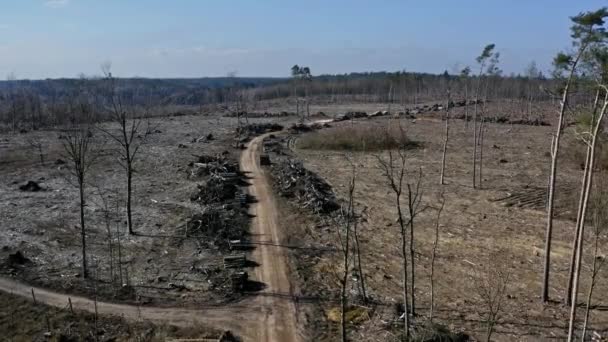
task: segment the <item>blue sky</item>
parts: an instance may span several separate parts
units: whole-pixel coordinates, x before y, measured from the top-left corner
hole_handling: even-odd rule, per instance
[[[79,73],[100,74],[100,63],[111,60],[114,74],[119,76],[180,77],[223,76],[234,70],[240,76],[287,76],[293,64],[308,65],[314,74],[359,71],[400,70],[436,72],[453,69],[455,65],[474,65],[474,58],[487,43],[495,43],[502,55],[500,67],[507,72],[520,72],[534,59],[542,69],[548,69],[553,55],[559,50],[569,48],[569,17],[581,11],[597,9],[607,3],[599,0],[419,0],[309,0],[301,1],[278,0],[0,0],[0,79],[12,72],[19,78],[76,77]]]

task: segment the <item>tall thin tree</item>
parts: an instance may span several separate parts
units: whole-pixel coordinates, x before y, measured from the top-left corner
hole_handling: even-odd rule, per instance
[[[93,136],[90,126],[82,126],[69,131],[65,136],[62,142],[65,154],[70,163],[69,170],[76,180],[79,191],[80,225],[81,235],[82,261],[82,266],[83,278],[87,278],[89,274],[87,264],[87,259],[86,252],[87,250],[85,210],[86,202],[86,184],[89,173],[95,162],[98,156],[93,144]]]
[[[106,88],[106,102],[104,103],[108,108],[112,121],[118,125],[118,129],[104,128],[100,127],[98,128],[119,145],[118,152],[118,161],[126,173],[127,188],[126,189],[126,202],[127,224],[129,234],[134,234],[132,208],[133,186],[133,177],[135,173],[135,164],[139,157],[139,153],[141,148],[145,143],[151,132],[149,121],[146,120],[146,128],[143,127],[144,119],[136,114],[134,108],[125,105],[125,100],[118,90],[117,80],[112,76],[110,64],[105,64],[101,66],[105,76]],[[145,107],[144,118],[148,116],[148,107]]]
[[[554,63],[558,75],[564,72],[568,75],[561,91],[561,97],[556,132],[552,139],[551,146],[551,164],[548,189],[547,208],[547,216],[542,287],[541,300],[546,303],[549,299],[549,285],[554,209],[554,197],[558,164],[558,158],[559,150],[564,123],[564,117],[567,107],[572,83],[574,82],[578,65],[582,57],[589,46],[594,43],[605,39],[606,33],[603,27],[605,17],[608,16],[608,10],[605,8],[595,11],[582,13],[571,18],[573,22],[572,31],[573,44],[576,49],[572,54],[568,54],[561,52],[554,58]]]

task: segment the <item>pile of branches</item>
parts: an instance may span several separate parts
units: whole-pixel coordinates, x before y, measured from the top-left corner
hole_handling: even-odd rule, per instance
[[[214,155],[216,156],[205,155],[197,156],[196,162],[190,163],[191,171],[190,177],[201,177],[225,173],[233,173],[238,172],[238,166],[236,162],[231,161],[226,157],[228,153],[224,152],[225,153]]]
[[[225,114],[224,116],[227,117],[236,117],[259,118],[274,118],[283,117],[294,116],[297,114],[293,112],[282,111],[277,113],[265,112],[267,111],[263,112],[230,112]]]
[[[327,128],[332,127],[327,123],[315,123],[309,124],[299,123],[295,123],[290,126],[289,131],[289,132],[294,134],[299,133],[303,133],[324,128]]]
[[[275,123],[259,123],[257,124],[251,124],[237,127],[236,131],[237,135],[241,135],[254,136],[259,135],[270,132],[279,131],[283,130],[283,126]]]
[[[243,199],[243,193],[240,187],[243,183],[242,175],[239,171],[238,163],[229,159],[226,152],[214,156],[206,155],[198,156],[196,162],[192,163],[192,175],[202,178],[198,181],[197,189],[190,196],[191,201],[200,204],[202,208],[201,212],[195,214],[189,219],[183,232],[183,236],[197,237],[200,247],[209,248],[213,246],[223,250],[229,250],[229,240],[239,240],[245,237],[249,226],[246,203]]]
[[[187,224],[187,235],[197,237],[202,245],[207,248],[214,246],[222,250],[226,251],[230,249],[229,240],[243,240],[247,233],[249,223],[246,209],[236,205],[225,205],[223,206],[211,206],[207,207],[201,212],[193,215]]]
[[[278,186],[280,195],[289,198],[296,198],[305,208],[309,208],[316,213],[328,214],[336,210],[340,207],[335,195],[330,185],[320,177],[314,173],[306,169],[301,162],[289,158],[287,159],[281,159],[278,163],[274,163],[272,167],[274,176]]]

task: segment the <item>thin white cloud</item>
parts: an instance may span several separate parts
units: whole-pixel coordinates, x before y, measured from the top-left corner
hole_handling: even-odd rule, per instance
[[[45,2],[45,6],[53,8],[60,8],[64,7],[68,5],[70,0],[46,0]]]

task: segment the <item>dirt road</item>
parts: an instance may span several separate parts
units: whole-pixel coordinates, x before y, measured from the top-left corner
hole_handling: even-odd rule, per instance
[[[235,333],[245,341],[280,342],[298,342],[302,339],[297,330],[297,311],[292,299],[292,289],[289,277],[287,258],[284,248],[278,246],[282,240],[276,207],[271,187],[259,163],[259,152],[264,136],[260,136],[250,142],[241,157],[241,168],[249,177],[251,195],[255,197],[257,201],[251,205],[251,214],[255,216],[252,223],[252,234],[259,243],[251,256],[259,265],[255,271],[255,280],[264,283],[265,287],[259,295],[235,304],[219,307],[211,307],[195,309],[150,307],[102,302],[97,302],[98,313],[104,315],[119,315],[131,320],[141,319],[159,323],[164,323],[180,326],[189,326],[198,323],[215,328],[229,330]],[[94,303],[92,299],[58,293],[33,287],[37,301],[56,307],[66,307],[70,297],[75,310],[94,312]],[[0,290],[17,295],[31,298],[31,286],[0,277]]]
[[[254,215],[251,233],[257,239],[253,242],[259,242],[253,253],[253,259],[261,265],[255,269],[256,280],[267,285],[259,299],[267,310],[260,316],[258,334],[255,341],[279,341],[284,342],[301,341],[297,329],[297,313],[295,305],[291,299],[294,294],[289,277],[287,257],[285,249],[279,246],[283,240],[276,206],[271,187],[259,162],[259,153],[265,135],[253,139],[248,145],[241,157],[241,170],[249,176],[251,184],[249,191],[256,201],[251,208],[251,214]]]

